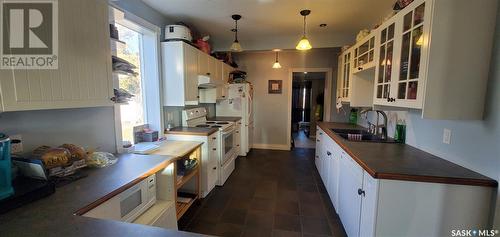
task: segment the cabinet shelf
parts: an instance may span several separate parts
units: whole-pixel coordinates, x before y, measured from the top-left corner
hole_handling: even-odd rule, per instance
[[[198,196],[197,194],[179,193],[178,196],[181,196],[191,198],[191,200],[187,203],[177,201],[176,204],[176,209],[177,219],[179,220],[186,212],[195,202],[198,198]]]
[[[183,176],[178,176],[176,184],[176,188],[177,190],[182,187],[185,183],[192,179],[193,177],[198,175],[199,173],[199,165],[195,165],[197,166],[191,170],[189,173]]]

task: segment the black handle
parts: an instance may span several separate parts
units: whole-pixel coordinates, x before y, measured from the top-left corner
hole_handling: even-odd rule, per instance
[[[323,133],[321,132],[318,134],[323,135]]]
[[[215,148],[211,149],[215,151],[217,149]]]
[[[216,137],[211,138],[214,140],[216,140]]]
[[[320,142],[319,138],[318,140],[317,138],[317,142]]]
[[[210,76],[210,73],[206,73],[206,75]]]
[[[213,166],[213,170],[216,170],[218,168],[214,167]]]
[[[331,154],[331,152],[327,151],[327,155],[330,156]]]
[[[222,98],[225,98],[227,96],[222,96]]]
[[[236,133],[239,133],[239,131],[236,131]]]
[[[197,96],[197,98],[200,98],[200,96]]]
[[[238,144],[237,146],[239,147],[241,145]]]
[[[365,196],[365,191],[360,188],[358,190],[358,195],[359,195],[362,196],[360,195]]]
[[[387,102],[394,102],[397,100],[395,98],[389,97],[388,99],[387,97]]]
[[[358,70],[363,70],[363,68],[362,67],[358,67]]]

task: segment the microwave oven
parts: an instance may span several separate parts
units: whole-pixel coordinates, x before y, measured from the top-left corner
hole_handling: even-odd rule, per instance
[[[132,222],[156,203],[156,175],[151,175],[105,202],[84,214],[83,216],[104,219],[108,219],[127,222]]]

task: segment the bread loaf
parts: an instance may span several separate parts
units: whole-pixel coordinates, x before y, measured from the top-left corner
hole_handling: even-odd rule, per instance
[[[50,169],[56,167],[64,166],[68,165],[70,160],[71,156],[70,152],[65,148],[50,148],[40,157],[46,169]]]
[[[85,150],[81,147],[73,144],[64,144],[60,146],[60,148],[64,148],[68,150],[70,152],[71,160],[74,161],[85,159],[87,158],[87,154]]]

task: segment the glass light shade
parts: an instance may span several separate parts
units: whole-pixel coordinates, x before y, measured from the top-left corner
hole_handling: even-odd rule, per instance
[[[239,52],[243,51],[241,46],[239,42],[238,41],[234,41],[231,46],[230,49],[231,51],[235,52]]]
[[[281,66],[279,62],[277,61],[273,64],[272,68],[277,69],[281,68]]]
[[[424,42],[423,35],[420,35],[420,36],[417,41],[416,44],[416,45],[421,46],[422,46]]]
[[[297,50],[308,50],[312,48],[311,44],[310,43],[306,37],[304,35],[299,42],[296,47]]]

